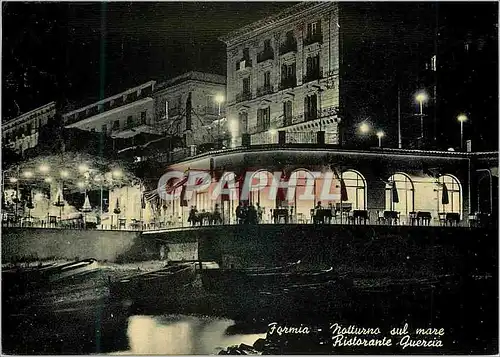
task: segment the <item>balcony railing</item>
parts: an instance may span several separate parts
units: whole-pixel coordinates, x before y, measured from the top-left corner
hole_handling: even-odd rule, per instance
[[[311,34],[305,37],[303,41],[304,46],[306,46],[310,45],[314,43],[322,43],[322,35],[321,33],[317,33],[315,34]]]
[[[236,71],[243,70],[247,68],[253,67],[252,66],[252,61],[249,59],[242,59],[236,63]]]
[[[269,60],[273,60],[274,58],[274,53],[272,50],[268,50],[266,51],[265,51],[258,53],[257,58],[257,63],[260,63]]]
[[[251,144],[254,145],[263,145],[278,144],[278,134],[273,132],[274,133],[272,133],[268,131],[263,131],[255,134],[251,135]]]
[[[240,102],[253,99],[252,98],[252,93],[250,92],[244,92],[236,94],[236,102]]]
[[[295,76],[293,77],[289,77],[282,79],[282,80],[279,86],[279,89],[282,90],[295,87],[297,81]]]
[[[301,132],[287,132],[285,135],[285,142],[288,143],[292,144],[296,143],[303,144],[316,144],[317,142],[317,133],[314,131],[305,131]]]
[[[268,94],[270,94],[274,92],[274,87],[270,85],[266,85],[266,86],[261,87],[257,89],[257,96],[262,96]]]
[[[303,83],[311,82],[312,81],[321,79],[323,77],[323,73],[322,68],[317,68],[319,69],[312,70],[306,73],[303,78]]]
[[[297,44],[296,40],[286,40],[280,47],[280,55],[283,55],[292,52],[297,52]]]

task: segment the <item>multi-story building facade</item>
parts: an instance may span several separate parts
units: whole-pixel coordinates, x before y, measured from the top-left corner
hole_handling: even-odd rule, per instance
[[[227,44],[227,93],[228,101],[227,114],[229,125],[232,129],[233,145],[237,146],[240,138],[244,134],[250,134],[252,144],[278,142],[278,131],[284,132],[285,142],[296,142],[313,143],[322,136],[327,144],[339,144],[338,116],[339,98],[339,33],[337,4],[333,2],[305,2],[294,6],[278,14],[244,27],[220,39]],[[317,132],[324,132],[320,137]]]
[[[56,107],[55,102],[50,102],[50,103],[30,111],[4,123],[2,123],[2,129],[3,147],[10,149],[20,155],[24,156],[25,151],[38,145],[39,135],[40,128],[46,125],[56,114]]]
[[[152,95],[155,89],[156,81],[151,81],[78,109],[74,110],[63,115],[63,121],[66,128],[74,128],[103,134],[116,139],[129,139],[129,144],[126,140],[124,145],[134,145],[133,141],[136,136],[140,134],[157,137],[161,130],[159,130],[154,111],[154,102]]]
[[[158,85],[154,97],[154,111],[159,123],[164,127],[168,135],[181,137],[185,146],[196,146],[216,142],[218,138],[223,138],[226,130],[224,110],[226,90],[225,86],[226,80],[224,76],[198,72],[189,72]]]

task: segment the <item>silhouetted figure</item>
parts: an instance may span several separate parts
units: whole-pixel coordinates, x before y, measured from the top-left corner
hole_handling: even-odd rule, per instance
[[[257,213],[258,223],[261,223],[262,222],[263,210],[259,203],[257,203],[256,206]]]
[[[242,224],[243,219],[242,218],[242,212],[243,208],[241,202],[239,202],[238,206],[236,208],[236,212],[237,222],[238,224]]]
[[[214,210],[213,216],[214,224],[222,224],[222,219],[220,211],[219,206],[220,205],[216,204]]]
[[[248,219],[248,223],[251,224],[257,224],[258,222],[258,216],[257,211],[254,205],[250,205],[248,208],[248,215],[247,213]]]
[[[190,225],[195,225],[196,223],[196,215],[197,211],[195,206],[192,206],[190,210],[190,212],[188,218],[188,222],[192,224]]]
[[[248,216],[249,209],[248,204],[248,202],[245,202],[242,211],[242,219],[244,224],[248,224],[249,223]]]

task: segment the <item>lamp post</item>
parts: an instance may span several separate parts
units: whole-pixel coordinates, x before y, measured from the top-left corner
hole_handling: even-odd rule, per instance
[[[426,100],[427,102],[428,97],[426,93],[422,91],[423,92],[419,92],[415,97],[415,99],[419,102],[420,112],[420,116],[421,132],[421,136],[420,136],[423,141],[424,138],[424,133],[423,116],[424,118],[423,111],[423,104]]]
[[[220,140],[220,135],[221,117],[221,105],[224,100],[224,96],[219,94],[220,95],[215,96],[215,101],[217,102],[218,106],[218,132],[217,136],[218,144],[219,146]]]
[[[376,134],[376,135],[378,138],[379,144],[379,148],[383,147],[382,146],[382,137],[384,137],[384,132],[382,131],[378,131]]]
[[[460,123],[460,147],[462,151],[463,149],[463,123],[468,120],[467,116],[464,114],[460,114],[457,118],[457,119]]]

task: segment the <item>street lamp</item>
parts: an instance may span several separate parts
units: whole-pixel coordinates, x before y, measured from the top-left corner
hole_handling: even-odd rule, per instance
[[[370,125],[368,123],[364,122],[360,124],[359,129],[362,134],[365,134],[369,132],[370,130]]]
[[[10,183],[17,183],[18,181],[19,180],[15,177],[12,177],[9,179]]]
[[[69,176],[69,172],[66,170],[61,170],[60,172],[60,176],[63,178],[67,178]]]
[[[377,138],[378,136],[379,144],[379,148],[381,148],[382,137],[384,137],[384,132],[382,131],[378,131],[376,134]]]
[[[52,178],[51,177],[47,177],[43,180],[47,183],[51,183],[52,182]]]
[[[218,130],[217,139],[219,143],[220,141],[220,135],[221,117],[221,105],[224,100],[224,96],[220,94],[215,96],[215,101],[217,102],[218,106]]]
[[[425,138],[424,137],[423,114],[423,103],[427,101],[429,99],[428,98],[427,94],[423,91],[420,92],[415,95],[415,99],[419,102],[420,112],[421,130],[421,139]]]
[[[460,143],[460,147],[462,151],[463,149],[463,123],[468,120],[467,116],[464,114],[460,114],[457,118],[457,119],[460,123]]]
[[[33,175],[34,174],[30,171],[25,171],[24,173],[23,171],[23,176],[26,178],[31,178]]]

